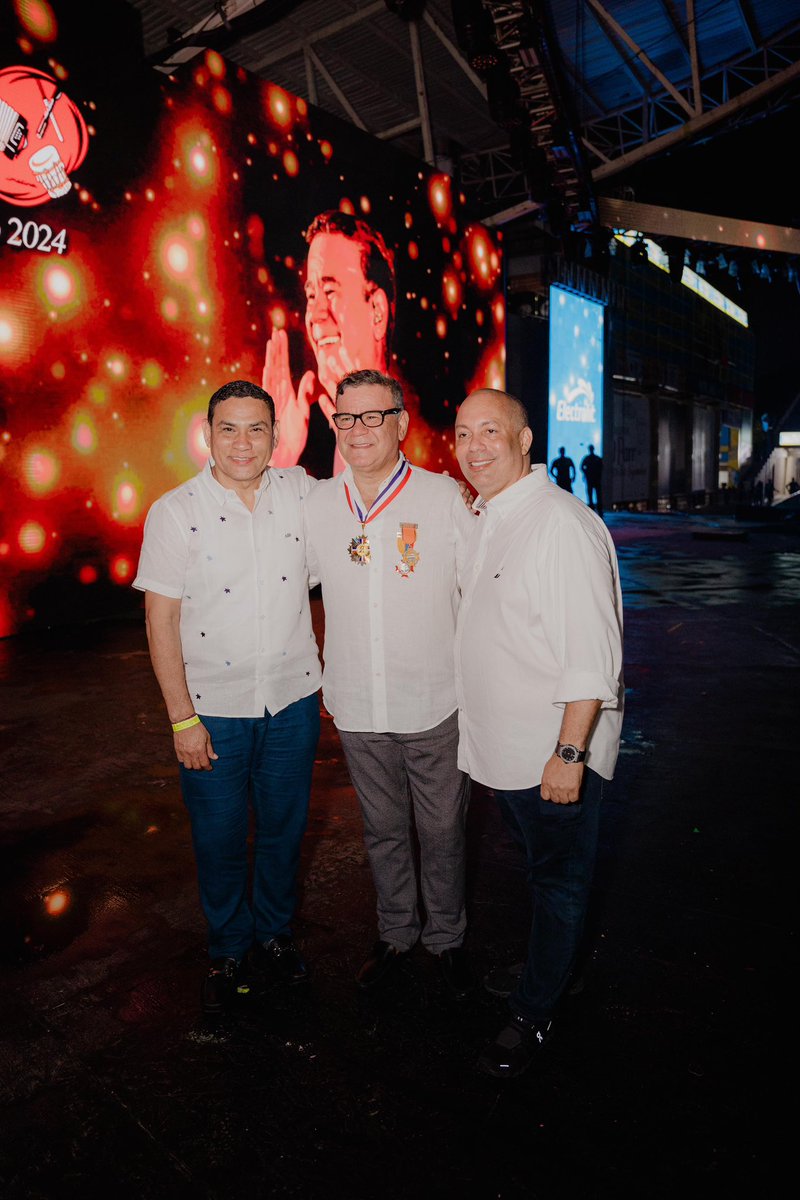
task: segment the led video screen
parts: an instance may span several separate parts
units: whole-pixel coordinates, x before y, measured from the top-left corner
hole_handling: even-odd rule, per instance
[[[550,289],[548,420],[547,459],[552,479],[584,498],[584,479],[580,466],[591,452],[602,460],[603,454],[604,337],[604,309],[602,304],[553,284]]]
[[[0,634],[111,613],[139,603],[131,593],[145,514],[153,500],[200,469],[207,455],[202,428],[208,397],[221,384],[239,377],[261,383],[274,395],[283,425],[278,465],[303,464],[316,477],[331,475],[338,466],[330,417],[335,381],[349,369],[378,365],[402,381],[412,421],[405,452],[419,466],[456,473],[451,431],[455,407],[473,386],[503,387],[505,317],[500,236],[475,222],[452,180],[207,51],[170,77],[146,66],[127,22],[128,6],[109,1],[99,22],[95,4],[16,0],[0,52]]]

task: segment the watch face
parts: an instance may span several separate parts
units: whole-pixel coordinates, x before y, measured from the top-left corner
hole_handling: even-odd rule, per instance
[[[559,751],[559,755],[564,762],[570,764],[575,762],[578,757],[578,752],[575,747],[568,745],[562,745]]]

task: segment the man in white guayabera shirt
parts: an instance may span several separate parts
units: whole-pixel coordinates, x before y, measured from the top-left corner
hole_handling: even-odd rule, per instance
[[[202,989],[202,1012],[214,1016],[223,1012],[232,996],[245,955],[264,974],[289,983],[304,983],[308,973],[291,932],[300,844],[305,829],[314,756],[318,739],[320,664],[311,622],[301,512],[311,482],[302,468],[271,469],[268,465],[278,434],[272,398],[256,384],[236,380],[218,389],[210,399],[204,434],[212,456],[201,473],[157,500],[148,513],[135,588],[145,591],[147,632],[152,662],[172,727],[184,798],[190,817],[201,901],[208,927],[209,968]],[[252,904],[248,900],[248,819],[251,802],[255,816]]]
[[[504,989],[491,974],[484,983],[491,992],[509,995],[510,1020],[477,1061],[480,1069],[494,1076],[511,1078],[527,1068],[546,1044],[552,1014],[569,984],[583,928],[596,853],[603,783],[612,778],[618,751],[623,709],[622,658],[622,603],[614,545],[602,520],[575,497],[549,481],[546,464],[530,466],[532,436],[523,404],[505,392],[488,389],[470,393],[458,411],[455,428],[456,454],[465,477],[478,492],[476,521],[462,569],[462,595],[455,646],[460,733],[459,764],[473,779],[493,789],[516,840],[524,847],[535,910],[525,962]]]
[[[463,944],[466,926],[464,894],[465,827],[470,782],[457,766],[457,723],[453,649],[458,602],[457,557],[476,519],[464,505],[456,481],[412,466],[400,451],[410,421],[398,382],[376,370],[364,369],[347,374],[338,383],[334,416],[339,451],[347,466],[341,474],[317,484],[306,500],[304,510],[310,575],[321,580],[325,613],[323,700],[334,720],[363,813],[366,846],[377,894],[378,940],[357,973],[356,982],[365,989],[397,981],[397,964],[419,939],[437,957],[444,982],[457,997],[468,994],[475,982]],[[413,826],[419,843],[419,880],[425,914],[419,912]]]

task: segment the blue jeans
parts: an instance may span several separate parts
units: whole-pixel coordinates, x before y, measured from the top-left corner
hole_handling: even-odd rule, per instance
[[[318,696],[314,694],[293,703],[273,717],[267,710],[262,718],[202,717],[218,758],[210,771],[180,769],[182,792],[190,816],[201,903],[208,925],[208,950],[211,958],[230,957],[240,960],[253,944],[289,932],[296,901],[296,879],[301,841],[306,827],[311,779],[320,723]],[[255,819],[252,907],[248,901],[248,855],[249,805],[252,800]]]
[[[528,883],[531,890],[534,908],[526,964],[517,987],[508,1000],[513,1013],[540,1024],[546,1024],[566,987],[577,958],[589,897],[597,849],[603,778],[586,768],[579,802],[564,805],[542,800],[539,787],[510,791],[494,790],[501,810],[515,840],[525,850]]]

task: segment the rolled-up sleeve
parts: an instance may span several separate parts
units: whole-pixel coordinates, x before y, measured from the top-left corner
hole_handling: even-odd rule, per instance
[[[607,548],[602,529],[596,533],[574,520],[566,519],[554,524],[540,568],[542,593],[546,600],[542,607],[544,631],[552,654],[561,669],[552,694],[552,703],[560,707],[577,700],[600,700],[602,708],[616,708],[620,701],[620,679],[622,663],[622,630],[621,607],[615,564]]]

